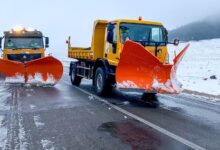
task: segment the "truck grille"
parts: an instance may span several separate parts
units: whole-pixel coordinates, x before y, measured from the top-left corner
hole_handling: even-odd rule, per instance
[[[18,61],[22,62],[29,61],[41,58],[41,54],[8,54],[8,60]]]

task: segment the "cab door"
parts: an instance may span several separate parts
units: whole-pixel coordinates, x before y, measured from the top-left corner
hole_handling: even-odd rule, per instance
[[[110,23],[109,25],[108,23],[107,30],[106,42],[105,49],[105,58],[109,60],[107,61],[111,64],[109,65],[114,65],[114,66],[118,64],[119,59],[117,54],[118,52],[118,46],[117,42],[118,44],[117,28],[117,24]]]

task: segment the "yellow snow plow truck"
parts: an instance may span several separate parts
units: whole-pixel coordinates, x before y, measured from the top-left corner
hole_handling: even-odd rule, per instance
[[[124,20],[126,19],[112,21],[100,20],[95,21],[94,26],[91,47],[87,48],[75,47],[71,47],[70,37],[67,41],[68,47],[68,57],[79,60],[70,63],[70,69],[69,73],[72,84],[78,86],[80,83],[82,78],[91,79],[93,80],[93,85],[97,94],[103,96],[111,93],[112,86],[116,86],[118,89],[132,91],[140,90],[144,93],[180,93],[181,85],[176,78],[176,72],[178,65],[189,46],[188,44],[174,59],[172,64],[169,63],[169,57],[167,48],[167,44],[179,45],[179,40],[175,40],[171,43],[168,42],[168,32],[161,23],[148,21],[144,21],[140,18],[137,20]]]
[[[3,58],[0,58],[0,75],[5,78],[5,82],[10,83],[35,84],[54,85],[59,81],[62,76],[63,72],[63,67],[61,62],[55,58],[51,56],[45,56],[45,49],[49,47],[49,38],[44,36],[40,31],[22,27],[17,27],[5,32],[3,37],[0,37],[0,47],[3,47],[2,52],[3,50]],[[3,42],[3,46],[1,45]]]

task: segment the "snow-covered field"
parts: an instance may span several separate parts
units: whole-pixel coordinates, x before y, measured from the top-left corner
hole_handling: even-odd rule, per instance
[[[220,95],[220,39],[212,39],[214,40],[195,41],[189,42],[190,46],[187,52],[179,66],[177,73],[178,79],[183,85],[183,88],[186,89],[199,92],[215,95]],[[171,45],[169,46],[170,60],[171,61],[174,55],[174,51],[175,49],[177,53],[178,52],[187,44],[183,43],[185,44],[181,44],[177,47],[175,47]]]

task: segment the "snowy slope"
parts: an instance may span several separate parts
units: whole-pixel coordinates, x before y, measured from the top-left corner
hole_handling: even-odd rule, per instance
[[[177,73],[179,81],[183,84],[183,88],[186,89],[199,92],[215,95],[220,95],[220,39],[215,39],[211,40],[207,40],[195,42],[196,41],[190,42],[190,46],[187,52],[178,69]],[[178,48],[171,45],[169,47],[170,59],[171,61],[174,55],[174,51],[179,52],[186,44],[179,44]],[[209,78],[212,76],[216,76],[217,79],[213,79]]]

